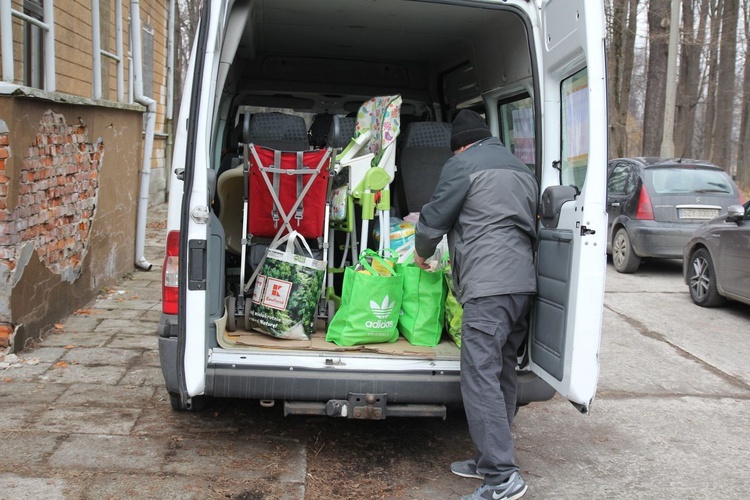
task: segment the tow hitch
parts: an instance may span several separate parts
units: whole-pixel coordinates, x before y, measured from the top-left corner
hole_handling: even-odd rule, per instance
[[[447,414],[446,406],[438,404],[407,404],[387,405],[387,394],[363,393],[350,393],[347,399],[332,399],[326,402],[308,402],[284,401],[284,415],[324,415],[332,417],[367,420],[382,420],[388,417],[435,417],[445,419]]]

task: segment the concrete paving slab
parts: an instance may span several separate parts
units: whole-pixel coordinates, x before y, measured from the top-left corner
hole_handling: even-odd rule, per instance
[[[161,316],[161,304],[159,303],[158,307],[151,310],[145,311],[140,318],[145,321],[153,322],[156,327],[158,327],[158,322]]]
[[[521,410],[514,424],[516,439],[517,461],[530,486],[529,498],[579,499],[584,498],[685,498],[703,495],[712,498],[745,498],[750,484],[746,464],[750,463],[750,449],[746,445],[746,431],[750,422],[750,400],[743,399],[687,397],[671,398],[647,397],[635,399],[598,400],[591,416],[581,416],[566,402],[559,399],[545,404],[535,404]]]
[[[133,428],[141,410],[137,409],[108,407],[104,408],[90,407],[56,406],[41,414],[33,426],[33,428],[43,431],[57,433],[75,433],[121,435],[128,435]]]
[[[113,307],[109,308],[105,306],[101,309],[95,309],[97,315],[111,319],[121,319],[138,320],[142,318],[148,308],[134,309],[128,309],[120,307]]]
[[[58,400],[57,405],[86,407],[87,406],[111,408],[141,408],[147,405],[154,395],[156,388],[147,386],[141,387],[114,385],[90,384],[75,384],[70,386]]]
[[[698,360],[676,355],[672,346],[662,340],[645,335],[620,316],[605,308],[603,323],[600,357],[600,376],[597,392],[598,396],[630,395],[636,393],[646,395],[682,395],[689,394],[750,396],[750,390],[727,383],[726,379]]]
[[[249,438],[241,435],[232,435],[218,434],[209,439],[204,436],[195,437],[188,435],[180,436],[169,440],[169,450],[162,470],[166,472],[187,475],[199,475],[205,477],[228,477],[241,480],[257,480],[271,477],[278,481],[283,476],[285,482],[294,482],[305,483],[306,465],[304,452],[305,444],[286,439],[280,446],[278,441],[254,437]]]
[[[32,498],[36,500],[58,500],[62,498],[73,498],[79,496],[74,492],[78,491],[78,487],[68,484],[65,480],[41,477],[25,477],[10,473],[0,473],[0,499],[4,500],[28,498]]]
[[[3,433],[15,431],[20,431],[24,430],[40,416],[47,411],[49,411],[50,405],[42,403],[35,403],[33,404],[18,404],[4,405],[0,406],[0,420],[3,424]]]
[[[51,467],[59,469],[105,471],[118,472],[139,471],[152,472],[160,469],[165,454],[169,451],[163,443],[145,436],[121,436],[86,434],[73,434],[65,439],[48,460]]]
[[[158,339],[155,332],[151,332],[150,335],[136,334],[116,333],[106,347],[122,349],[144,349],[156,351],[158,354]]]
[[[43,382],[22,382],[10,382],[0,383],[0,408],[15,404],[37,404],[54,403],[67,389],[66,385]]]
[[[53,363],[41,361],[32,360],[32,363],[22,361],[14,364],[0,372],[0,380],[15,381],[36,381],[42,379],[47,371],[52,367]]]
[[[77,347],[69,350],[61,360],[69,363],[90,366],[112,366],[130,365],[134,359],[138,358],[141,354],[140,350],[124,349],[118,349],[106,347],[97,348]]]
[[[139,366],[130,368],[121,380],[118,385],[127,386],[141,386],[164,387],[164,377],[161,368],[153,367],[143,367]]]
[[[154,367],[161,369],[161,366],[158,349],[144,351],[139,357],[135,363],[135,365],[143,367],[147,366]]]
[[[180,500],[201,500],[220,497],[229,498],[254,498],[241,495],[247,491],[247,485],[242,482],[233,482],[225,478],[211,478],[170,475],[156,475],[100,474],[89,484],[84,493],[84,497],[93,499],[140,498]],[[295,498],[304,498],[301,495]]]
[[[47,456],[53,452],[61,438],[59,436],[42,432],[37,432],[27,429],[8,432],[3,432],[3,437],[0,443],[0,454],[3,458],[2,468],[8,470],[16,470],[20,468],[37,468],[44,463]],[[2,498],[2,484],[0,480],[0,498]]]
[[[64,327],[64,331],[81,333],[86,332],[93,332],[96,328],[103,318],[98,315],[72,315],[64,319],[62,323]]]
[[[745,306],[724,310],[701,308],[692,303],[687,295],[659,295],[659,299],[662,303],[661,307],[650,309],[642,307],[642,302],[626,294],[614,294],[614,297],[608,297],[606,303],[609,308],[627,319],[637,328],[645,334],[666,340],[682,350],[683,355],[688,354],[696,357],[750,387],[750,345],[750,307]],[[720,336],[713,334],[717,331],[723,332]]]
[[[98,383],[108,385],[117,385],[127,372],[127,367],[123,366],[93,366],[75,365],[71,364],[64,367],[54,367],[45,373],[41,378],[44,380],[57,383],[71,384],[82,383]]]
[[[94,307],[110,310],[132,310],[141,311],[150,309],[154,304],[150,301],[134,299],[110,300],[104,299],[99,299],[94,303]]]
[[[105,319],[98,325],[97,330],[99,332],[104,332],[108,333],[113,332],[118,334],[141,335],[149,337],[156,336],[156,326],[153,321],[134,319],[118,318],[116,319]]]
[[[232,413],[224,415],[212,409],[203,412],[191,413],[174,412],[171,408],[165,389],[157,387],[152,405],[144,409],[133,431],[133,435],[172,436],[214,434],[235,435],[244,429],[250,429],[236,419]]]
[[[64,347],[69,345],[73,345],[79,347],[102,347],[109,342],[113,334],[111,333],[104,333],[91,331],[89,332],[68,331],[68,332],[51,335],[45,337],[43,345],[46,347]]]
[[[32,359],[36,359],[42,362],[54,363],[59,360],[62,355],[66,353],[66,349],[62,347],[48,347],[44,344],[38,348],[25,350],[18,356],[27,360]]]

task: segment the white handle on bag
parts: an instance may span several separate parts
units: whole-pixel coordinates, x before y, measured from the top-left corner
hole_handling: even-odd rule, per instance
[[[292,231],[291,232],[279,239],[273,247],[270,248],[276,249],[286,242],[286,248],[284,252],[294,254],[295,252],[295,244],[300,251],[304,249],[311,258],[314,258],[312,251],[306,241],[298,231]],[[299,244],[300,240],[302,244]]]

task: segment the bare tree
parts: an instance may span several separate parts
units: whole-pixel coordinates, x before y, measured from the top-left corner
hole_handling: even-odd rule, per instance
[[[187,70],[190,54],[198,23],[200,16],[201,0],[176,0],[175,25],[175,98],[175,109],[179,109],[180,100],[183,93],[183,87]]]
[[[735,105],[735,94],[737,42],[737,33],[739,6],[739,0],[723,0],[721,39],[718,73],[718,80],[716,102],[716,116],[714,120],[712,146],[710,156],[711,161],[729,171],[731,167],[733,122]]]
[[[683,33],[679,74],[678,95],[676,115],[675,152],[677,156],[690,157],[694,156],[693,140],[695,128],[696,110],[699,100],[699,95],[701,80],[701,60],[703,46],[705,42],[709,2],[705,0],[683,0],[682,6],[683,26]],[[698,26],[695,28],[695,21],[696,9],[699,5]]]
[[[743,4],[744,16],[743,32],[745,37],[744,72],[742,99],[742,115],[740,131],[740,137],[737,161],[737,183],[741,188],[750,190],[750,83],[750,0],[744,0]]]
[[[610,148],[612,155],[620,157],[627,155],[627,123],[629,115],[629,106],[634,64],[634,58],[637,21],[637,11],[640,0],[615,0],[610,10],[610,34],[608,59],[610,63],[610,130]]]
[[[719,38],[721,31],[721,13],[723,4],[721,0],[711,0],[711,8],[709,14],[711,23],[706,72],[707,81],[706,86],[706,106],[703,135],[703,143],[700,156],[709,158],[713,147],[713,132],[716,113],[716,91],[718,78]]]
[[[671,0],[650,0],[648,11],[649,41],[649,51],[645,108],[643,124],[643,142],[642,153],[646,156],[659,156],[663,127],[663,114],[666,92],[666,77],[668,54],[668,36]]]

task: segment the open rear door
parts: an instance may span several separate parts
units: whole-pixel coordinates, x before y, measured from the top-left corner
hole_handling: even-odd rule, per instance
[[[602,0],[536,0],[541,15],[537,45],[541,97],[543,129],[541,190],[558,186],[575,186],[579,193],[557,206],[555,222],[541,228],[537,259],[538,289],[529,344],[530,369],[586,414],[595,394],[599,370],[598,355],[602,318],[606,264],[606,179],[607,157],[606,86],[604,42],[605,24]]]

